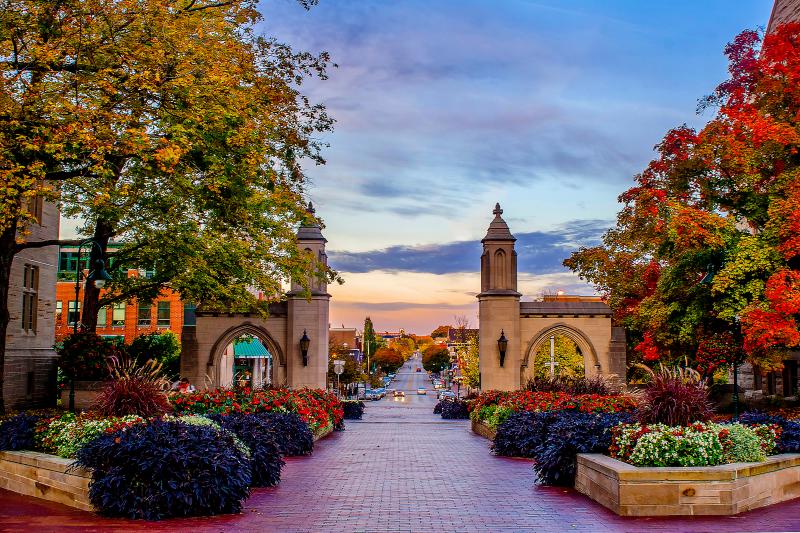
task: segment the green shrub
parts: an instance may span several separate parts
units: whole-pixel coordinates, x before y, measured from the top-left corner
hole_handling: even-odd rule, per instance
[[[180,354],[181,348],[178,336],[174,333],[170,331],[164,332],[153,332],[141,335],[135,338],[128,348],[128,353],[139,365],[143,365],[148,359],[153,359],[161,363],[164,375],[171,379],[176,378],[180,372]]]
[[[485,419],[485,424],[489,426],[491,429],[496,430],[498,426],[507,420],[515,411],[512,408],[495,406],[492,413],[489,417]]]
[[[729,463],[742,462],[760,462],[766,460],[766,455],[762,440],[753,428],[746,426],[737,423],[726,425],[719,435],[725,454],[725,462]],[[723,432],[727,429],[727,434]]]

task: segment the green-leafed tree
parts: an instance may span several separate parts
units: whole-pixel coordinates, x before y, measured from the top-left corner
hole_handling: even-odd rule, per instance
[[[469,339],[469,343],[467,347],[461,349],[459,355],[459,367],[464,384],[471,388],[480,388],[480,382],[479,349],[478,337],[473,337]]]
[[[339,378],[339,383],[343,385],[364,381],[364,375],[357,360],[351,353],[349,348],[342,344],[338,344],[331,341],[329,347],[329,357],[328,382],[336,383],[337,377],[334,371],[334,360],[342,360],[345,362],[343,371]]]
[[[255,33],[261,17],[255,0],[116,0],[6,0],[0,13],[0,39],[4,52],[0,67],[0,168],[4,185],[0,190],[0,388],[2,392],[9,275],[14,255],[27,248],[56,245],[64,241],[33,242],[26,239],[32,218],[25,206],[38,195],[59,201],[64,214],[84,219],[81,235],[94,238],[90,264],[94,266],[112,238],[120,243],[115,267],[155,268],[154,278],[130,277],[117,273],[102,301],[92,283],[84,291],[83,328],[93,332],[99,307],[117,300],[155,298],[166,285],[176,289],[186,299],[222,306],[264,310],[267,301],[279,297],[282,282],[291,277],[305,281],[311,274],[332,279],[334,274],[297,248],[294,230],[299,222],[311,222],[304,197],[306,178],[300,161],[323,163],[317,134],[332,128],[324,107],[312,104],[298,89],[304,79],[315,74],[324,78],[329,56],[294,52],[290,47]],[[267,296],[259,302],[251,288]],[[301,0],[305,8],[316,2]]]
[[[446,346],[436,345],[431,345],[423,351],[422,358],[423,368],[428,371],[433,372],[438,372],[450,366],[450,355]]]
[[[570,339],[563,335],[556,335],[554,341],[554,360],[557,364],[554,370],[555,374],[560,376],[573,378],[578,377],[583,377],[585,373],[583,356],[575,343]],[[540,378],[550,376],[550,341],[543,344],[538,350],[534,357],[533,364],[535,377]]]

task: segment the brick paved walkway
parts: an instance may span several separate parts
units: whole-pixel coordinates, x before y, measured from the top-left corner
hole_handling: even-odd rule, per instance
[[[102,519],[95,515],[0,490],[0,531],[42,531],[46,530],[117,531],[290,531],[294,532],[423,531],[503,532],[514,531],[800,531],[800,501],[787,503],[733,517],[712,518],[622,519],[570,489],[538,487],[528,460],[491,457],[486,440],[471,433],[467,421],[443,421],[430,413],[436,396],[416,396],[416,386],[427,383],[423,373],[400,373],[396,385],[408,392],[405,401],[388,398],[370,404],[363,422],[350,422],[345,431],[318,442],[312,457],[288,459],[279,487],[255,490],[240,515],[150,523]]]

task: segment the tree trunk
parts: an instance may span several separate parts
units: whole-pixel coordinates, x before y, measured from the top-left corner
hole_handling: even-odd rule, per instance
[[[100,290],[95,287],[94,283],[86,283],[84,286],[84,292],[81,317],[81,329],[86,332],[95,333],[97,325],[97,319],[99,308]],[[98,243],[99,247],[91,245],[89,257],[89,273],[95,269],[98,260],[102,260],[107,264],[108,260],[107,253],[108,242],[113,234],[113,229],[110,224],[103,220],[98,220],[96,224],[93,240]]]
[[[0,414],[5,412],[5,405],[4,390],[6,338],[7,331],[10,320],[10,316],[8,302],[11,274],[11,269],[15,253],[16,237],[16,220],[14,220],[6,230],[0,236]]]

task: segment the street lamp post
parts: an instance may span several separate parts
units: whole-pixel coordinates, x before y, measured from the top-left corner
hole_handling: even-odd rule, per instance
[[[103,253],[102,247],[94,239],[88,239],[81,242],[78,247],[78,254],[76,268],[75,299],[74,306],[73,329],[73,335],[77,335],[78,331],[79,318],[78,305],[80,294],[82,272],[81,263],[81,253],[84,245],[90,245],[97,248],[102,259]],[[101,289],[111,277],[105,268],[105,264],[103,260],[98,258],[93,268],[86,277],[86,283],[94,282],[96,288]],[[73,369],[70,379],[69,408],[70,412],[75,412],[75,378]]]

